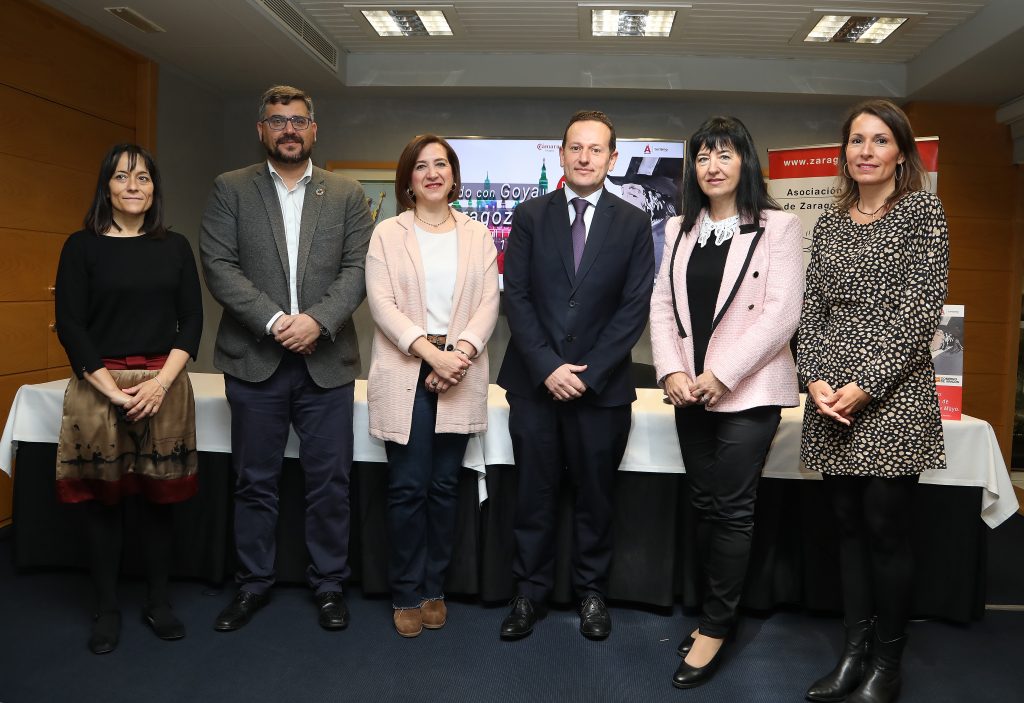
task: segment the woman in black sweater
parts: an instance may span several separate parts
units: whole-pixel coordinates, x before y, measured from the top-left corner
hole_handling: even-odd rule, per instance
[[[194,401],[185,363],[197,354],[202,328],[201,292],[192,249],[184,237],[164,229],[159,174],[150,154],[137,145],[126,144],[113,147],[101,164],[94,200],[85,220],[85,228],[69,236],[62,250],[56,280],[56,328],[74,373],[66,392],[57,455],[57,496],[64,503],[83,503],[98,603],[88,647],[97,654],[113,651],[118,642],[121,620],[115,593],[122,545],[122,499],[139,493],[144,526],[149,598],[142,615],[162,640],[183,638],[184,627],[171,611],[167,589],[172,546],[170,505],[189,498],[197,491]]]

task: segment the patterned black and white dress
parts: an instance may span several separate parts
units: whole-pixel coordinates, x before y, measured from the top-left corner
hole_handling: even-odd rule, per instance
[[[806,402],[800,455],[806,468],[830,474],[887,477],[917,474],[925,470],[945,468],[942,428],[929,345],[938,323],[947,292],[948,232],[943,206],[937,196],[920,190],[903,198],[883,217],[867,226],[854,222],[847,212],[833,208],[825,212],[815,225],[798,338],[797,366],[803,383],[824,379],[836,390],[852,381],[871,396],[871,402],[859,412],[850,427],[817,414],[812,400]]]

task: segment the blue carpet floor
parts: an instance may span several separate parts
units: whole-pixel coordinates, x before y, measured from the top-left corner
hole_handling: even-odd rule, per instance
[[[677,692],[670,680],[678,661],[674,647],[694,621],[679,614],[613,606],[613,634],[606,642],[590,642],[578,635],[578,619],[572,610],[552,610],[528,639],[515,643],[500,642],[497,633],[506,608],[452,601],[448,626],[405,641],[392,630],[390,601],[349,592],[353,624],[344,632],[321,631],[309,593],[300,587],[277,587],[273,600],[245,629],[232,633],[215,633],[211,622],[233,594],[186,581],[171,584],[175,608],[188,627],[188,637],[178,642],[159,641],[138,617],[145,590],[140,582],[127,582],[120,591],[124,623],[119,649],[110,655],[94,656],[86,649],[92,588],[82,572],[18,573],[11,567],[11,541],[0,538],[0,703],[136,703],[326,701],[486,703],[712,701],[732,703],[800,701],[809,682],[832,667],[840,644],[839,619],[790,611],[746,618],[715,679],[702,688]],[[905,665],[904,703],[992,703],[1024,700],[1024,612],[989,612],[984,620],[964,627],[940,622],[913,623]],[[998,583],[1019,604],[1024,593]],[[1019,565],[1022,542],[1012,542]]]

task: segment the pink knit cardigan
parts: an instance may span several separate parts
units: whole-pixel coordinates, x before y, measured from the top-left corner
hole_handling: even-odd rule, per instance
[[[426,304],[424,265],[414,229],[413,213],[408,211],[377,224],[370,241],[365,270],[368,305],[376,325],[367,388],[370,435],[377,438],[406,445],[410,433],[413,405],[422,360],[410,354],[410,345],[426,332]],[[488,228],[461,213],[455,213],[458,255],[458,262],[448,338],[450,344],[463,339],[478,351],[465,377],[439,397],[435,431],[439,433],[476,433],[486,429],[489,374],[486,344],[496,325],[499,302],[496,250]]]

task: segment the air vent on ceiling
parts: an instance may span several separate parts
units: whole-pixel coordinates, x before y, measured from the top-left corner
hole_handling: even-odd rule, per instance
[[[146,33],[163,33],[167,31],[133,9],[128,7],[106,7],[105,10],[117,18],[125,22],[135,28]]]
[[[337,70],[338,49],[332,44],[330,40],[309,22],[305,18],[299,10],[286,0],[248,0],[253,4],[265,9],[300,41],[302,45],[333,70]]]

